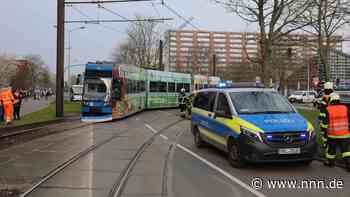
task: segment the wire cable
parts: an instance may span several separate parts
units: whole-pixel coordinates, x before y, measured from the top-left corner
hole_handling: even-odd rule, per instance
[[[184,17],[180,14],[174,9],[169,6],[168,4],[163,1],[162,4],[163,6],[167,8],[167,9],[178,17],[180,18],[190,25],[197,30],[198,30],[200,29],[196,26],[189,20]]]

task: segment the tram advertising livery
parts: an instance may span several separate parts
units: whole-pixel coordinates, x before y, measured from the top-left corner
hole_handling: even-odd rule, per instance
[[[184,87],[189,94],[191,87],[191,78],[190,74],[176,73],[150,70],[146,70],[141,68],[129,65],[119,65],[104,63],[88,63],[86,66],[82,107],[81,112],[81,120],[85,122],[103,122],[124,117],[146,109],[178,107],[178,92]]]

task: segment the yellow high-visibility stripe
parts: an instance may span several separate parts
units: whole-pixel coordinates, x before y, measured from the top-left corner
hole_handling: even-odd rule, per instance
[[[342,157],[345,158],[346,157],[350,157],[350,152],[344,152],[343,154],[342,152]]]
[[[329,149],[328,145],[325,150],[325,155],[327,159],[335,159],[336,157],[336,155],[332,155],[328,153]]]
[[[319,124],[320,128],[326,128],[324,129],[328,128],[328,124],[325,124],[321,123]]]
[[[216,134],[207,130],[208,129],[200,128],[199,129],[200,133],[204,135],[208,138],[218,143],[226,146],[226,142],[227,140],[223,137]]]
[[[349,135],[337,136],[332,135],[328,135],[328,138],[339,139],[343,139],[350,138],[350,133]]]
[[[319,117],[326,117],[326,113],[321,113],[320,112]]]

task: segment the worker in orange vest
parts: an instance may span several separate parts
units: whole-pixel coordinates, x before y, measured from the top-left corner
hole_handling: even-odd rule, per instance
[[[11,89],[12,88],[5,88],[1,91],[0,95],[0,99],[3,105],[3,109],[4,119],[6,123],[6,124],[10,124],[12,122],[13,118],[13,113],[14,109],[13,105],[14,99]]]
[[[327,161],[325,163],[326,166],[333,167],[335,164],[337,149],[340,148],[342,154],[342,158],[344,159],[346,166],[348,172],[350,172],[350,142],[349,119],[349,114],[347,106],[340,103],[340,98],[338,94],[332,93],[329,98],[329,105],[321,111],[322,115],[322,123],[326,129],[322,129],[323,135],[322,139],[324,143],[326,157]]]

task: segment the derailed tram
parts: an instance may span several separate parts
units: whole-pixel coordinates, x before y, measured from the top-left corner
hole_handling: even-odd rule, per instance
[[[178,93],[183,87],[189,95],[191,88],[191,75],[189,74],[168,72],[148,70],[129,65],[119,65],[104,63],[88,63],[85,70],[84,83],[83,99],[81,111],[81,120],[85,122],[104,122],[122,118],[146,109],[165,108],[178,107]]]

